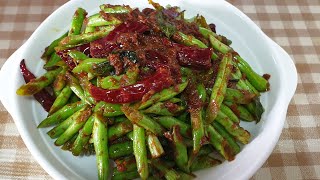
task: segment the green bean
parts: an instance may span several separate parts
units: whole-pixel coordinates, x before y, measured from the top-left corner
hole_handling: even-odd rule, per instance
[[[191,129],[190,125],[185,123],[185,122],[180,121],[177,119],[171,116],[162,116],[158,117],[153,118],[160,124],[164,127],[169,130],[171,129],[176,125],[180,127],[180,131],[183,136],[187,137],[191,137]]]
[[[222,53],[225,54],[231,51],[232,49],[228,46],[224,44],[217,39],[212,35],[209,35],[209,40],[211,44],[212,47]]]
[[[49,85],[53,82],[62,69],[63,68],[57,68],[57,69],[46,72],[45,74],[40,77],[33,80],[28,83],[21,86],[16,92],[17,95],[33,95]]]
[[[240,151],[240,147],[235,141],[233,137],[226,131],[222,125],[215,121],[212,124],[213,126],[221,136],[225,138],[229,144],[235,154],[238,154]]]
[[[202,146],[200,150],[199,149],[199,153],[197,155],[199,156],[204,155],[208,155],[213,152],[213,150],[212,146],[208,144],[209,145],[206,145]]]
[[[181,32],[178,32],[178,33],[177,37],[179,37],[179,38],[175,38],[175,40],[182,44],[189,46],[193,46],[194,45],[199,47],[200,48],[207,48],[209,47],[202,42],[194,37],[195,36],[190,35],[186,35]],[[212,52],[211,60],[215,60],[219,57],[218,56],[216,53]]]
[[[233,78],[238,80],[243,79],[245,79],[242,74],[242,73],[238,67],[237,63],[234,61],[232,61],[233,69],[234,70],[232,74]]]
[[[53,83],[53,90],[56,96],[58,96],[61,92],[65,86],[66,85],[65,76],[66,70],[64,67],[57,76]]]
[[[61,92],[55,100],[53,104],[50,109],[49,113],[48,114],[50,115],[57,111],[66,105],[72,93],[72,91],[69,86],[66,86]]]
[[[98,171],[98,179],[103,179],[103,180],[108,178],[109,170],[109,159],[108,140],[107,138],[108,134],[108,130],[106,121],[103,117],[101,113],[102,112],[94,112],[93,116],[94,120],[94,123],[92,132],[92,136],[94,143],[94,147],[96,154],[96,160]]]
[[[182,137],[180,133],[180,127],[176,125],[177,126],[173,126],[173,134],[172,132],[173,138],[173,143],[175,154],[174,156],[175,160],[176,163],[179,168],[185,172],[189,173],[188,172],[190,171],[188,167],[188,159],[187,148],[183,141]]]
[[[109,117],[113,117],[117,116],[122,115],[124,114],[121,109],[121,105],[119,104],[105,103],[105,108],[103,114],[104,116]]]
[[[247,91],[252,94],[255,94],[256,97],[259,97],[260,95],[260,93],[247,81],[249,80],[243,79],[239,79],[237,85],[236,85],[239,90],[242,90]]]
[[[199,108],[190,110],[190,114],[192,130],[193,146],[193,153],[196,154],[198,153],[202,144],[201,143],[203,140],[205,135],[204,131],[203,118],[204,111],[202,107]],[[197,85],[197,93],[201,101],[204,102],[206,101],[206,91],[205,87],[202,83]]]
[[[151,155],[152,158],[158,158],[165,153],[164,152],[164,151],[162,146],[158,138],[158,137],[151,133],[147,133],[147,144],[148,142],[149,151]]]
[[[67,54],[78,63],[89,58],[89,57],[85,55],[85,54],[79,51],[75,50],[72,50],[67,53]]]
[[[241,92],[240,90],[235,89],[227,88],[226,93],[224,100],[227,101],[233,102],[239,104],[247,104],[251,102],[256,96],[256,95],[245,90]]]
[[[127,171],[131,171],[135,170],[137,173],[137,167],[136,163],[135,158],[134,156],[126,156],[128,157],[120,158],[115,160],[116,167],[115,167],[113,172],[113,176],[120,174]]]
[[[147,179],[149,174],[147,158],[147,153],[145,139],[145,129],[135,124],[133,126],[133,147],[134,155],[136,160],[137,168],[139,174],[142,180],[143,179]]]
[[[132,9],[128,6],[122,6],[118,5],[112,6],[111,7],[105,4],[101,5],[100,4],[100,8],[103,12],[112,14],[115,13],[115,14],[118,13],[128,13],[132,11]]]
[[[124,116],[119,116],[112,118],[108,118],[113,121],[108,122],[109,125],[115,125],[115,124],[123,122],[129,120]]]
[[[110,145],[109,150],[109,157],[112,159],[116,159],[123,156],[131,155],[133,152],[133,145],[132,141],[125,141],[127,142],[123,142],[115,144]]]
[[[232,53],[225,54],[223,58],[221,64],[220,62],[218,73],[213,86],[212,91],[210,98],[209,104],[206,111],[206,120],[207,124],[209,124],[216,118],[218,113],[220,109],[220,107],[223,101],[227,86],[228,78],[231,72],[231,67],[232,55]]]
[[[61,61],[60,55],[59,57],[56,52],[53,52],[50,57],[50,58],[45,64],[43,67],[43,68],[48,70],[56,66],[57,62]]]
[[[238,69],[238,65],[233,61],[234,69],[236,70],[232,75],[233,78],[238,80],[238,81],[237,85],[236,85],[239,90],[245,90],[256,95],[256,96],[260,96],[260,93],[252,86],[248,80],[244,78],[239,68]]]
[[[203,113],[202,107],[201,109],[191,110],[190,109],[190,114],[192,129],[193,148],[193,153],[197,154],[202,144],[201,144],[204,139],[204,133],[203,118],[202,118],[204,111]]]
[[[149,114],[153,114],[165,116],[173,116],[177,114],[178,114],[184,110],[185,110],[185,107],[183,106],[176,105],[175,108],[171,109],[168,109],[166,106],[166,102],[158,102],[156,103],[150,107],[144,110],[141,111],[144,113]],[[171,103],[170,101],[169,103]]]
[[[235,155],[226,139],[221,136],[211,125],[207,125],[209,126],[206,126],[206,130],[207,136],[209,140],[209,141],[213,146],[226,160],[231,161],[235,158]]]
[[[76,96],[73,92],[68,101],[68,103],[74,103],[80,101],[80,100],[77,96],[77,94]]]
[[[218,122],[227,130],[227,132],[231,134],[236,139],[242,143],[247,145],[250,139],[250,134],[249,132],[245,130],[237,124],[231,121],[224,113],[220,112],[219,112],[217,117],[216,120]]]
[[[69,36],[72,35],[76,35],[80,34],[82,28],[83,22],[85,18],[87,13],[84,9],[80,8],[78,8],[75,12],[72,20],[70,29],[68,34]]]
[[[98,63],[92,66],[92,68],[90,72],[89,73],[93,74],[91,75],[104,76],[109,75],[114,69],[114,68],[110,63],[109,61],[103,61],[105,62]]]
[[[252,102],[248,104],[245,105],[246,109],[253,115],[256,120],[257,124],[261,119],[261,117],[264,111],[264,109],[261,103],[259,98],[256,99]]]
[[[42,58],[45,58],[53,54],[54,52],[55,54],[55,47],[58,46],[59,42],[68,35],[68,32],[65,33],[61,36],[52,42],[49,46],[45,48],[45,52],[43,53]]]
[[[120,81],[123,76],[123,75],[116,76],[112,75],[114,76],[109,76],[102,78],[99,82],[101,88],[106,89],[116,89],[120,88]]]
[[[74,136],[73,134],[73,137],[65,143],[63,145],[61,148],[62,150],[66,150],[71,151],[71,149],[73,145],[74,141],[75,141],[79,134],[77,132]]]
[[[94,71],[93,70],[92,67],[100,63],[105,62],[108,60],[106,59],[93,58],[89,58],[87,59],[86,59],[81,62],[72,70],[73,73],[90,72]]]
[[[80,45],[88,43],[101,38],[109,34],[114,28],[114,26],[108,26],[108,28],[107,28],[102,31],[98,31],[90,33],[82,34],[78,35],[74,35],[68,36],[62,39],[59,44],[60,45],[55,48],[57,52],[58,51],[66,49]]]
[[[120,122],[112,126],[108,129],[108,140],[112,141],[120,137],[121,137],[129,132],[131,132],[133,129],[132,123],[127,119],[122,122]]]
[[[240,122],[239,119],[235,113],[227,106],[223,104],[221,104],[221,112],[225,114],[227,116],[228,116],[230,120],[231,120],[235,123],[239,123]]]
[[[188,111],[184,111],[183,113],[176,117],[177,119],[183,122],[189,123],[190,118],[187,116],[189,116],[189,112]]]
[[[80,130],[79,134],[74,143],[71,151],[74,156],[79,156],[82,152],[84,147],[88,142],[92,133],[93,125],[95,120],[92,115],[91,115],[84,125],[82,129]]]
[[[144,109],[148,107],[157,102],[161,102],[170,99],[180,93],[187,87],[188,83],[189,82],[185,79],[183,80],[185,81],[175,87],[171,87],[163,90],[157,93],[156,93],[150,97],[147,101],[141,103],[138,109],[140,109],[138,110]]]
[[[52,129],[47,133],[50,137],[54,139],[54,138],[58,138],[61,134],[65,132],[71,124],[79,118],[88,107],[87,105],[81,108],[81,109],[77,111],[61,123]],[[57,113],[59,112],[58,110]]]
[[[199,47],[200,48],[207,48],[209,47],[202,42],[193,36],[191,35],[187,35],[181,32],[178,32],[178,35],[181,37],[180,42],[181,43],[188,46],[192,46],[195,45]]]
[[[196,178],[196,176],[192,174],[189,174],[181,171],[177,171],[179,175],[179,179],[184,180],[192,180]]]
[[[80,99],[88,104],[92,104],[93,103],[89,101],[86,97],[84,93],[84,91],[80,85],[79,80],[70,73],[68,72],[66,72],[66,77],[68,84],[73,92],[77,95]]]
[[[231,102],[225,101],[224,104],[225,104],[232,109],[239,118],[245,121],[251,122],[256,120],[255,119],[253,115],[243,106],[238,104],[238,105]]]
[[[96,31],[96,27],[90,26],[86,26],[84,34],[85,33],[91,33]]]
[[[131,140],[133,140],[133,132],[132,131],[126,134],[127,139],[128,138]]]
[[[164,131],[164,129],[155,121],[153,119],[133,108],[128,105],[123,105],[121,108],[122,112],[124,112],[125,116],[134,124],[136,124],[157,135],[162,135]]]
[[[258,91],[263,92],[267,91],[269,88],[269,83],[266,79],[259,75],[255,72],[253,70],[247,62],[242,58],[240,56],[236,56],[236,58],[238,62],[238,66],[241,71],[242,72],[244,73],[249,81]]]
[[[79,79],[79,84],[83,90],[83,93],[85,101],[92,105],[92,104],[96,104],[96,102],[94,98],[92,96],[89,91],[90,84],[91,84],[87,76],[86,76],[82,74],[77,74],[77,78]]]
[[[96,14],[94,15],[89,17],[88,20],[87,26],[95,27],[100,26],[112,25],[116,25],[121,23],[121,21],[116,18],[112,16],[108,16],[110,17],[108,20],[108,21],[103,18],[100,14]]]
[[[128,171],[122,172],[111,177],[113,178],[110,179],[115,180],[128,180],[135,179],[139,177],[139,172],[138,174],[137,170],[131,170],[133,171]]]
[[[189,154],[188,167],[192,167],[191,166],[193,162],[196,158],[196,157],[201,156],[210,156],[208,155],[214,151],[214,150],[210,144],[202,146],[197,154],[194,154],[192,150],[188,150]],[[185,142],[188,147],[190,145],[186,143],[188,141],[183,141]],[[191,145],[192,147],[192,142]],[[186,140],[185,138],[184,140]]]
[[[180,177],[179,173],[172,168],[168,167],[165,163],[162,162],[158,159],[152,159],[151,161],[151,165],[155,167],[157,169],[162,173],[164,174],[164,177],[168,180],[178,180]]]
[[[219,35],[218,35],[212,31],[207,28],[203,27],[199,27],[199,31],[205,38],[209,39],[209,35],[210,35],[216,38],[218,41],[223,42],[224,37],[226,40],[226,45],[229,46],[232,44],[232,41],[223,36]]]
[[[96,112],[103,112],[106,104],[104,101],[100,101],[94,106],[93,111]]]
[[[70,125],[60,136],[55,142],[55,145],[60,146],[64,144],[66,142],[71,138],[72,138],[74,134],[75,134],[81,129],[88,119],[90,117],[91,113],[91,109],[90,107],[86,107],[85,109],[81,111],[81,113],[78,117],[73,119],[73,121]]]
[[[209,38],[210,35],[215,37],[219,36],[217,34],[207,28],[201,27],[199,27],[199,31],[206,39],[210,39]]]
[[[66,119],[85,106],[86,103],[79,101],[80,102],[71,103],[73,104],[68,104],[63,107],[57,111],[46,118],[38,125],[38,128],[41,128],[48,127],[55,124],[59,123],[64,120]]]
[[[185,67],[181,67],[180,70],[180,71],[182,75],[183,76],[188,77],[192,76],[193,71],[189,68]]]
[[[192,172],[197,171],[203,169],[210,168],[217,165],[221,163],[220,161],[209,156],[198,156],[193,162],[190,168]]]

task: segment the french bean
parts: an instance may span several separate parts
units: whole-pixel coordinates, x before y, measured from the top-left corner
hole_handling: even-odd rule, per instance
[[[224,104],[225,104],[232,109],[239,118],[245,121],[251,122],[256,120],[255,119],[253,115],[243,106],[238,104],[235,104],[231,102],[225,101]]]
[[[68,118],[51,130],[47,133],[52,139],[57,138],[67,130],[69,126],[79,118],[88,107],[89,106],[84,106],[79,110],[77,111]]]
[[[96,14],[94,15],[89,17],[88,20],[87,26],[95,27],[100,26],[112,25],[116,25],[121,23],[121,21],[116,18],[112,16],[111,15],[109,20],[108,18],[108,21],[103,18],[100,14]]]
[[[108,138],[111,142],[112,141],[118,138],[123,136],[129,132],[131,132],[133,129],[132,123],[127,119],[122,122],[120,122],[112,126],[108,129]]]
[[[138,110],[144,109],[148,107],[157,102],[160,102],[168,100],[172,98],[180,93],[187,87],[188,83],[188,82],[186,79],[185,81],[175,87],[171,87],[163,90],[158,93],[157,93],[152,96],[146,101],[141,103],[138,109],[140,109]]]
[[[61,56],[58,56],[56,52],[53,52],[50,57],[50,58],[45,64],[43,67],[45,69],[49,70],[51,68],[55,67],[58,62],[62,60],[60,57]]]
[[[164,127],[169,130],[174,126],[176,125],[180,127],[180,131],[183,136],[187,137],[191,137],[191,129],[190,125],[184,122],[180,121],[177,119],[171,116],[162,116],[154,118],[156,121]]]
[[[66,142],[71,138],[72,138],[74,134],[78,133],[78,132],[83,126],[86,122],[90,116],[91,114],[91,109],[90,107],[86,107],[83,111],[82,110],[80,115],[79,113],[79,116],[73,119],[73,121],[70,125],[60,136],[55,142],[55,145],[60,146],[64,144]]]
[[[83,101],[79,101],[71,104],[68,104],[63,107],[57,111],[46,118],[38,125],[38,128],[42,128],[51,126],[61,122],[62,121],[66,119],[85,106],[86,103],[82,102]]]
[[[101,113],[102,112],[94,112],[93,116],[94,120],[93,130],[92,131],[92,136],[94,144],[94,148],[96,153],[96,160],[98,171],[98,179],[103,180],[104,180],[108,179],[109,173],[109,159],[108,140],[107,138],[108,134],[108,130],[106,121],[103,117]]]
[[[217,122],[214,121],[212,124],[213,126],[221,136],[223,136],[228,142],[234,153],[237,154],[240,152],[240,147],[236,142],[232,136],[226,131],[222,125]]]
[[[127,118],[134,124],[136,124],[157,135],[162,135],[164,130],[158,123],[151,118],[135,109],[134,108],[127,105],[123,105],[121,108]]]
[[[162,155],[164,154],[164,150],[157,136],[151,133],[146,133],[148,134],[147,137],[147,141],[149,149],[149,151],[151,155],[152,158],[158,158]]]
[[[227,86],[227,82],[230,74],[231,72],[231,66],[232,56],[229,52],[228,54],[225,54],[219,66],[219,68],[217,76],[215,82],[213,86],[212,91],[209,102],[209,104],[206,111],[206,120],[207,124],[210,124],[216,118],[219,111],[224,98]]]
[[[202,147],[202,142],[204,139],[205,134],[204,129],[203,117],[204,113],[203,107],[201,107],[199,108],[190,110],[190,114],[192,130],[193,146],[193,153],[196,154],[197,154],[200,149],[201,145]],[[203,84],[199,84],[197,87],[197,93],[199,97],[199,99],[203,102],[205,102],[206,98],[206,90],[204,85]]]
[[[103,12],[112,14],[115,13],[128,13],[132,11],[132,9],[128,6],[124,6],[116,5],[111,7],[107,5],[100,5],[100,8]]]
[[[109,157],[112,159],[117,159],[117,158],[125,156],[130,155],[133,153],[133,145],[132,141],[124,141],[126,142],[116,143],[118,144],[113,144],[109,146]]]
[[[95,32],[82,34],[78,35],[74,35],[68,36],[64,38],[59,42],[59,46],[55,47],[55,50],[58,51],[66,49],[91,42],[98,39],[103,37],[109,34],[114,28],[113,26],[107,26],[109,27],[101,31],[97,31]]]
[[[235,154],[232,150],[232,149],[226,139],[221,136],[214,128],[213,126],[209,125],[207,126],[206,127],[206,133],[209,140],[209,141],[213,146],[226,160],[231,161],[235,158]]]
[[[46,58],[51,55],[55,52],[55,47],[58,46],[59,42],[68,35],[68,32],[65,33],[61,36],[52,42],[49,46],[45,48],[45,52],[43,53],[42,58]]]
[[[241,142],[241,143],[246,144],[249,142],[250,138],[250,134],[249,132],[245,130],[237,124],[231,121],[224,113],[220,112],[219,112],[217,117],[216,120],[218,122],[227,130],[227,132],[231,134],[234,138]]]
[[[149,174],[147,157],[147,153],[145,139],[145,132],[144,128],[140,127],[139,126],[134,124],[133,127],[133,150],[136,161],[137,167],[138,172],[141,178],[142,179],[144,180],[148,178]]]
[[[78,8],[75,12],[72,20],[70,29],[68,33],[69,37],[71,35],[79,35],[81,31],[84,19],[85,19],[87,13],[84,9],[80,8]]]
[[[180,127],[178,126],[173,126],[173,133],[172,131],[173,139],[173,144],[175,153],[174,158],[175,156],[175,161],[178,167],[185,172],[187,172],[188,173],[190,171],[188,167],[188,157],[187,148],[185,144],[183,142],[182,137],[180,133]]]
[[[66,105],[72,93],[72,91],[69,86],[65,86],[67,87],[64,87],[60,94],[58,95],[50,109],[49,114],[50,115],[57,111]]]
[[[52,83],[55,79],[62,69],[61,67],[54,70],[49,71],[47,72],[42,76],[21,86],[16,92],[17,95],[25,95],[23,96],[29,95],[33,95],[38,92],[40,91]]]
[[[83,152],[83,149],[85,145],[89,142],[90,137],[92,133],[93,125],[95,120],[93,116],[91,115],[86,122],[83,127],[80,131],[79,134],[76,139],[73,145],[71,150],[73,155],[78,156]]]
[[[229,120],[231,120],[235,123],[239,123],[240,121],[236,114],[227,106],[223,104],[221,104],[221,112],[223,113],[231,119]]]
[[[239,56],[236,56],[236,58],[238,62],[238,66],[241,71],[242,72],[244,73],[250,82],[258,91],[263,92],[267,91],[269,88],[269,84],[267,80],[261,76],[259,75],[255,72],[253,70],[250,66],[244,59]]]

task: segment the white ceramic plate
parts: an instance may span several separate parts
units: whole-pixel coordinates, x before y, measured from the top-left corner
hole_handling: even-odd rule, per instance
[[[259,74],[270,73],[271,91],[262,95],[262,102],[265,109],[261,122],[257,125],[253,123],[242,123],[242,125],[251,132],[252,136],[251,142],[245,146],[233,162],[225,162],[217,167],[197,172],[197,177],[201,179],[248,179],[257,171],[269,156],[277,142],[283,127],[289,102],[295,91],[297,83],[297,75],[295,66],[289,55],[279,46],[264,34],[247,16],[225,1],[213,0],[198,1],[200,0],[178,1],[161,0],[162,5],[172,4],[186,10],[188,16],[191,17],[199,13],[205,16],[208,22],[216,24],[218,33],[226,36],[233,41],[232,47],[242,55],[253,67]],[[48,44],[68,30],[73,13],[77,7],[82,7],[92,14],[98,11],[99,5],[104,3],[117,4],[128,4],[133,7],[148,8],[147,0],[139,1],[112,0],[104,1],[92,1],[74,0],[67,3],[58,9],[43,22],[32,35],[27,42],[12,55],[3,66],[0,73],[0,83],[2,87],[0,91],[0,98],[3,104],[12,116],[27,147],[42,167],[55,179],[97,179],[97,171],[94,157],[74,157],[70,152],[62,151],[59,147],[55,147],[52,140],[46,135],[47,129],[36,129],[37,125],[45,118],[46,114],[40,105],[31,97],[20,97],[15,94],[17,88],[24,83],[19,70],[20,59],[26,59],[27,66],[38,76],[45,72],[42,70],[43,62],[39,59],[44,49]]]

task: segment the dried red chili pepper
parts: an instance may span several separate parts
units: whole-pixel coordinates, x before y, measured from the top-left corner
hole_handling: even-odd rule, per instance
[[[155,74],[151,76],[148,78],[136,83],[136,84],[123,87],[122,87],[118,89],[108,90],[96,87],[97,86],[91,85],[90,86],[90,92],[94,99],[98,101],[105,101],[105,102],[117,104],[122,103],[129,103],[141,100],[144,95],[151,91],[158,92],[165,88],[169,87],[173,84],[173,80],[171,76],[170,71],[168,68],[163,67],[159,67],[155,73]]]

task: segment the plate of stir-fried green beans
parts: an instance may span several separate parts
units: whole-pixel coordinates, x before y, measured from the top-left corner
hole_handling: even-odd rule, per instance
[[[283,50],[260,31],[249,18],[224,1],[196,3],[196,1],[184,2],[144,2],[140,4],[132,2],[127,5],[121,1],[107,2],[115,5],[93,2],[71,1],[63,6],[46,20],[19,51],[12,56],[10,62],[1,70],[0,79],[2,83],[10,68],[14,68],[16,83],[9,82],[8,88],[1,93],[1,100],[13,117],[23,138],[31,152],[48,173],[58,179],[195,179],[246,179],[251,177],[267,158],[278,140],[285,118],[287,107],[296,87],[296,71],[291,59]]]

